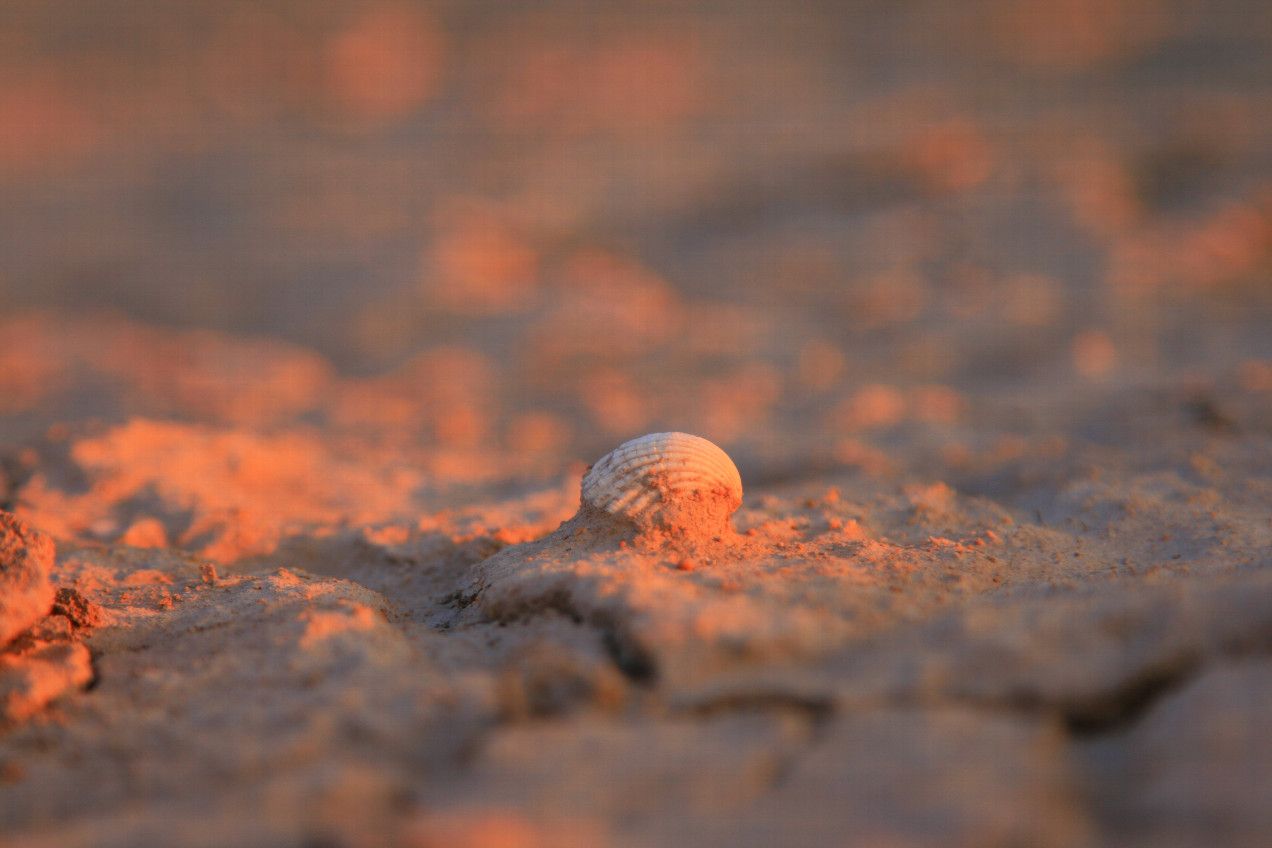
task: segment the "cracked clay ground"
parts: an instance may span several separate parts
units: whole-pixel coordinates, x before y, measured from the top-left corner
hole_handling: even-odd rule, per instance
[[[236,430],[137,421],[33,448],[12,499],[21,521],[59,533],[53,583],[76,590],[99,614],[92,627],[68,627],[92,654],[93,682],[7,729],[1,739],[4,826],[20,845],[239,844],[563,845],[1127,845],[1258,844],[1270,830],[1267,705],[1272,697],[1272,464],[1268,433],[1218,434],[1185,420],[1163,438],[1164,415],[1125,409],[1123,416],[1158,435],[1134,450],[1077,444],[1039,456],[1040,448],[929,474],[841,472],[749,490],[732,523],[737,538],[697,542],[596,540],[532,561],[512,546],[546,535],[577,509],[577,472],[456,510],[434,507],[401,468],[428,469],[428,458],[387,453],[344,468],[340,445],[315,434],[247,438]],[[1267,400],[1234,424],[1244,433],[1269,413]],[[172,473],[204,462],[222,465],[219,476]],[[185,538],[194,552],[157,543]]]
[[[313,2],[95,4],[77,1],[0,7],[0,842],[7,848],[656,848],[1200,848],[1272,845],[1272,53],[1266,2],[974,0],[964,3],[635,3]],[[744,497],[726,525],[638,531],[579,508],[587,467],[632,437],[672,430],[709,438],[737,464]]]

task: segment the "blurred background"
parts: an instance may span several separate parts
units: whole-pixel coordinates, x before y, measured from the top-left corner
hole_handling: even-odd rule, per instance
[[[683,428],[737,449],[768,478],[845,465],[886,466],[889,446],[917,447],[956,463],[986,429],[1038,433],[1083,405],[1165,386],[1222,423],[1203,398],[1216,384],[1272,393],[1272,8],[1263,0],[1020,0],[501,2],[307,0],[58,2],[15,0],[0,5],[0,444],[13,445],[60,421],[166,415],[257,427],[308,425],[457,450],[492,449],[553,464],[597,455],[639,432]]]

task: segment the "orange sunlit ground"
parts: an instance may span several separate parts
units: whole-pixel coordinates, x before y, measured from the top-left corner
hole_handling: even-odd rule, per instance
[[[388,0],[60,3],[31,0],[0,5],[0,843],[24,846],[206,845],[473,846],[819,845],[1252,846],[1272,843],[1272,736],[1262,713],[1272,687],[1272,16],[1263,0],[972,0],[968,2],[493,2]],[[587,468],[630,439],[677,431],[710,440],[733,466],[697,442],[639,442],[664,464],[611,497]]]

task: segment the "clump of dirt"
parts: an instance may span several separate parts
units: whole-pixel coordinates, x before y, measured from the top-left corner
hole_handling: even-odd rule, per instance
[[[94,678],[89,650],[83,643],[68,641],[48,642],[34,639],[16,650],[14,645],[0,654],[0,722],[16,723],[30,718],[42,710],[52,701],[76,689],[86,686]]]
[[[0,651],[0,722],[19,723],[43,709],[49,702],[92,681],[93,673],[88,649],[75,639],[75,629],[100,622],[100,611],[72,589],[55,589],[50,576],[54,566],[54,543],[48,536],[25,525],[10,513],[0,512],[0,645],[5,645]]]
[[[0,512],[0,645],[7,643],[48,613],[54,605],[55,590],[49,578],[55,554],[53,541],[46,535],[29,527],[9,512]]]

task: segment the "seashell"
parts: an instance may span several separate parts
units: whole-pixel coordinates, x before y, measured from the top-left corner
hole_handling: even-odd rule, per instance
[[[715,532],[727,526],[728,518],[742,503],[742,482],[737,468],[725,452],[708,440],[684,432],[653,433],[626,442],[597,462],[583,478],[581,493],[582,506],[646,526],[668,526],[683,529],[698,525],[705,531]]]

